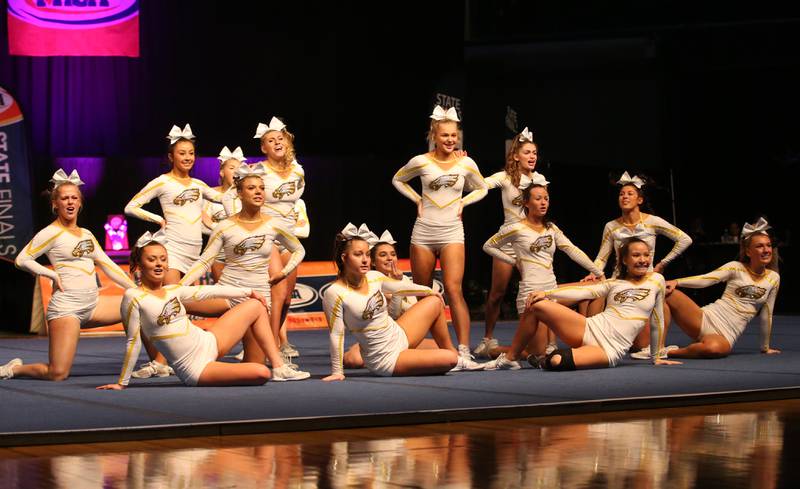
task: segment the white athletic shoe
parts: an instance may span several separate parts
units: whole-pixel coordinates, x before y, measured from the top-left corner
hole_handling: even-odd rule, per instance
[[[464,345],[458,345],[458,363],[450,372],[467,371],[472,371],[483,370],[484,364],[476,362],[471,354],[468,346]]]
[[[174,371],[170,366],[161,364],[153,360],[140,366],[138,370],[134,371],[131,375],[136,378],[140,378],[163,377],[174,375]]]
[[[516,361],[507,359],[506,354],[502,352],[497,358],[488,362],[484,363],[484,370],[517,370],[521,369],[521,365]]]
[[[0,366],[0,380],[10,379],[14,377],[13,370],[13,366],[18,366],[23,364],[23,361],[19,358],[15,358],[10,361],[4,365]]]
[[[496,338],[490,338],[484,337],[479,345],[472,352],[475,357],[482,358],[490,358],[490,353],[493,349],[498,347],[499,344]]]
[[[296,346],[290,343],[286,343],[281,345],[280,350],[283,355],[287,357],[292,358],[299,357],[300,355],[299,351],[296,348]]]
[[[281,382],[286,381],[290,381],[303,380],[309,378],[311,374],[307,372],[291,368],[287,363],[282,366],[277,368],[272,369],[273,376],[271,380]]]
[[[641,360],[649,360],[651,357],[651,352],[649,347],[645,347],[639,351],[630,354],[631,358]],[[670,345],[660,349],[658,357],[659,359],[663,359],[667,358],[667,352],[680,348],[676,345]]]

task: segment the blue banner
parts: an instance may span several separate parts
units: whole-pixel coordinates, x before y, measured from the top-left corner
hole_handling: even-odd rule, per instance
[[[32,197],[30,181],[30,168],[25,137],[22,112],[13,97],[0,86],[0,259],[12,261],[33,236]]]

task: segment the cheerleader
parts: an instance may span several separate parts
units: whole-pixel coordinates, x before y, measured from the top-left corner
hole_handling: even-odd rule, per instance
[[[643,213],[640,209],[645,203],[644,180],[637,176],[630,176],[626,170],[617,182],[619,186],[618,203],[622,214],[620,218],[607,222],[604,228],[600,249],[594,263],[600,270],[604,270],[612,251],[618,249],[625,240],[633,237],[637,237],[645,241],[653,254],[655,253],[656,235],[662,235],[674,241],[674,245],[671,251],[654,266],[652,270],[661,274],[669,263],[685,251],[692,243],[691,238],[681,230],[658,216]],[[647,331],[643,331],[643,337],[638,338],[634,345],[639,351],[632,354],[632,358],[647,359],[650,355]],[[593,301],[588,308],[587,314],[592,315],[602,310],[603,304],[598,301]]]
[[[256,164],[264,170],[263,177],[265,188],[265,198],[262,211],[289,229],[295,228],[296,221],[295,205],[305,191],[305,177],[304,168],[295,160],[294,136],[282,121],[276,117],[272,117],[269,124],[259,123],[254,138],[260,140],[260,149],[267,159]],[[271,291],[271,325],[276,341],[280,339],[279,331],[287,315],[298,272],[294,269],[284,280],[273,287]],[[276,243],[279,253],[274,253],[270,261],[270,274],[278,274],[291,258],[291,253],[283,248],[280,243]],[[235,193],[229,189],[222,202],[230,216],[234,213],[230,205]],[[297,356],[297,351],[287,343],[280,346],[286,355]]]
[[[540,174],[534,172],[538,157],[538,146],[534,143],[532,134],[526,126],[521,133],[514,138],[507,154],[504,169],[486,178],[485,181],[489,189],[500,188],[504,219],[501,228],[525,219],[525,208],[520,191],[530,186],[532,177]],[[492,282],[486,305],[485,335],[473,352],[478,357],[489,357],[491,351],[498,347],[498,342],[493,336],[494,328],[499,315],[502,300],[514,269],[514,263],[509,264],[505,259],[494,257],[492,261]],[[505,256],[516,256],[513,247],[509,242],[502,251]]]
[[[458,142],[460,121],[454,108],[444,109],[437,105],[432,113],[428,140],[435,145],[434,151],[414,157],[394,175],[392,182],[399,192],[417,205],[417,217],[411,236],[410,258],[414,282],[431,286],[438,255],[441,264],[445,293],[450,304],[454,325],[459,343],[458,352],[467,362],[473,362],[469,346],[470,320],[468,308],[462,292],[465,254],[463,224],[461,218],[463,208],[485,197],[487,193],[487,186],[475,162],[467,156],[459,156],[454,153]],[[419,177],[422,185],[421,196],[407,183],[415,177]],[[462,196],[465,184],[474,189],[467,196]]]
[[[212,189],[224,194],[228,190],[233,187],[235,171],[246,161],[243,155],[241,147],[237,147],[232,153],[226,145],[221,151],[218,157],[220,161],[220,185]],[[228,216],[222,204],[214,201],[206,201],[203,211],[202,217],[203,225],[203,234],[210,235],[212,230],[216,224]],[[222,251],[211,266],[211,272],[214,283],[218,282],[224,267],[224,254]],[[241,210],[241,203],[235,198],[232,204],[234,214]]]
[[[650,319],[651,325],[651,342],[657,346],[663,343],[664,320],[662,314],[665,281],[659,273],[651,272],[651,250],[649,244],[638,238],[632,238],[623,244],[619,252],[618,278],[585,285],[567,286],[550,290],[530,293],[526,301],[526,310],[533,314],[534,320],[529,322],[521,322],[510,351],[499,356],[496,360],[497,368],[520,369],[517,357],[529,339],[534,336],[540,323],[545,323],[569,348],[557,349],[547,355],[542,363],[543,368],[557,371],[616,366],[631,346],[633,341]],[[606,297],[606,307],[604,311],[588,318],[559,303],[579,301],[599,297]],[[652,362],[657,365],[670,365],[680,363],[652,355]]]
[[[518,329],[518,333],[535,329],[539,332],[540,336],[535,343],[532,353],[541,355],[545,347],[547,328],[537,328],[529,323],[535,321],[534,315],[526,310],[526,299],[532,292],[554,289],[557,283],[553,270],[553,259],[556,249],[562,250],[574,261],[593,274],[593,278],[600,278],[602,273],[585,253],[576,247],[572,243],[556,225],[551,222],[547,216],[549,208],[549,196],[547,179],[535,172],[530,183],[522,192],[521,197],[523,212],[526,217],[504,227],[484,244],[483,249],[496,260],[512,266],[518,265],[521,277],[517,299],[517,310],[520,317],[520,323],[528,323]],[[503,363],[494,361],[486,364],[486,368],[491,370],[503,367]],[[506,251],[511,246],[511,252]],[[551,343],[555,344],[555,337]]]
[[[140,334],[146,334],[164,355],[183,383],[189,386],[261,385],[271,378],[276,381],[301,380],[309,377],[308,373],[294,370],[284,364],[270,332],[265,298],[254,289],[219,285],[211,286],[168,285],[163,282],[169,267],[164,233],[160,231],[152,235],[148,232],[139,239],[131,255],[131,270],[141,270],[141,287],[127,289],[122,304],[123,318],[127,333],[126,354],[118,382],[97,387],[106,390],[122,390],[128,385],[135,360],[141,347]],[[196,326],[188,319],[184,302],[222,297],[239,303],[220,317],[207,331]],[[239,341],[244,342],[247,362],[231,363],[218,361]],[[264,364],[265,353],[269,358],[273,367],[272,373]]]
[[[15,266],[36,275],[41,275],[53,280],[53,293],[47,309],[49,348],[49,362],[25,365],[17,358],[0,368],[0,379],[15,377],[30,377],[39,379],[61,381],[69,376],[76,350],[81,328],[90,328],[120,323],[120,297],[99,296],[98,281],[94,267],[99,266],[111,280],[124,289],[135,286],[132,280],[115,264],[107,256],[91,232],[77,226],[77,217],[83,206],[83,197],[79,187],[83,183],[74,169],[69,176],[60,168],[52,177],[53,188],[50,194],[52,212],[57,216],[51,224],[36,234],[16,258]],[[52,270],[36,262],[36,258],[45,253],[53,266]]]
[[[690,358],[721,358],[728,355],[751,319],[758,315],[760,326],[760,351],[765,354],[777,354],[781,351],[770,347],[773,311],[780,283],[778,271],[778,251],[767,231],[771,228],[765,219],[761,218],[754,224],[745,224],[741,233],[739,259],[728,263],[705,275],[683,278],[667,282],[667,304],[673,320],[695,342],[684,348],[675,349],[668,352],[669,357]],[[702,288],[726,281],[726,288],[721,298],[711,304],[701,307],[675,287]]]
[[[463,360],[452,345],[443,312],[443,298],[428,287],[395,280],[370,269],[369,246],[367,240],[372,234],[363,223],[359,229],[350,223],[335,237],[334,258],[339,276],[326,290],[323,297],[323,306],[330,330],[331,375],[322,379],[326,381],[344,380],[343,364],[345,328],[353,333],[358,341],[365,365],[374,375],[387,376],[442,374],[459,367],[464,367]],[[385,292],[397,295],[413,295],[425,297],[396,321],[389,317]],[[433,334],[439,349],[415,349],[429,331]]]
[[[165,275],[165,284],[176,284],[198,258],[202,248],[202,212],[204,200],[220,201],[222,194],[208,186],[200,180],[192,178],[189,174],[195,163],[195,138],[188,123],[182,131],[174,125],[167,138],[170,142],[168,157],[172,167],[168,173],[161,175],[147,184],[125,207],[125,214],[147,221],[159,224],[165,231],[167,238],[166,244],[170,257],[170,268]],[[159,200],[164,215],[163,217],[145,210],[141,208],[155,198]]]

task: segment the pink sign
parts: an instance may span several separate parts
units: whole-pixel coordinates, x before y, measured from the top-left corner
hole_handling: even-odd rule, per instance
[[[122,56],[139,57],[138,0],[8,0],[9,52],[13,55],[42,56]]]

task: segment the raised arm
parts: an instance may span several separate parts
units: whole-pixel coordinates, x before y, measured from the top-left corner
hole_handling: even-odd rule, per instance
[[[773,313],[775,303],[779,288],[779,278],[770,291],[768,298],[764,305],[762,306],[758,315],[760,326],[760,337],[761,353],[777,353],[780,351],[770,348],[770,347]]]
[[[594,261],[595,265],[599,271],[604,272],[608,260],[613,249],[613,222],[610,222],[605,225],[600,247],[597,255]]]
[[[487,187],[487,190],[496,188],[501,187],[504,181],[508,178],[508,174],[504,171],[499,171],[484,179],[484,181]]]
[[[733,275],[737,273],[740,269],[741,265],[736,262],[730,262],[707,274],[680,278],[675,280],[677,287],[696,288],[705,288],[722,282],[726,282],[731,279]]]
[[[560,287],[544,292],[545,296],[550,299],[568,301],[570,302],[603,297],[607,295],[611,281],[604,281],[597,283],[584,285],[568,286]]]
[[[323,308],[329,327],[329,340],[331,367],[331,375],[322,380],[344,380],[343,358],[344,354],[344,345],[345,327],[343,319],[343,298],[333,290],[333,287],[329,287],[323,298]]]
[[[475,162],[471,158],[465,157],[459,163],[462,167],[466,169],[465,180],[473,190],[461,199],[462,205],[465,207],[481,200],[488,194],[488,187]]]
[[[35,235],[33,238],[18,255],[15,260],[15,266],[34,275],[42,275],[56,282],[59,279],[57,273],[53,270],[38,263],[35,259],[51,249],[55,240],[63,231],[58,231],[52,226],[48,226]]]
[[[92,236],[92,240],[94,243],[94,248],[93,257],[94,261],[112,281],[120,287],[126,289],[136,287],[136,285],[128,274],[127,274],[116,264],[111,260],[100,246],[94,236]]]
[[[430,287],[416,284],[410,281],[398,280],[386,276],[381,274],[379,278],[381,285],[381,289],[384,294],[392,294],[392,296],[424,296],[437,295]],[[377,274],[381,272],[373,272]]]
[[[249,297],[252,293],[252,289],[229,286],[217,285],[200,285],[196,286],[179,286],[177,295],[182,302],[187,302],[215,298],[229,299]]]
[[[156,223],[163,226],[166,222],[163,217],[145,210],[142,207],[158,196],[160,188],[164,183],[161,179],[156,179],[151,182],[131,199],[125,207],[124,212],[126,215],[134,217],[150,222]]]
[[[207,272],[209,268],[216,258],[223,247],[223,232],[230,226],[235,225],[228,221],[220,221],[214,228],[205,249],[199,258],[190,268],[179,283],[182,285],[190,285],[196,281]]]
[[[692,243],[692,239],[680,229],[660,217],[655,216],[651,216],[651,220],[654,226],[656,233],[669,238],[674,241],[674,245],[670,252],[662,259],[660,263],[666,266],[686,250]]]
[[[585,253],[574,245],[563,233],[560,229],[556,227],[555,240],[557,248],[565,253],[576,263],[593,274],[598,278],[603,277],[604,273],[601,268],[597,267]]]
[[[274,227],[276,231],[276,238],[291,254],[290,258],[281,271],[284,277],[292,272],[302,261],[305,255],[305,250],[303,246],[295,236],[291,232],[291,231],[280,225],[275,224]]]
[[[511,265],[516,265],[516,259],[501,250],[505,244],[513,242],[519,231],[515,225],[514,227],[501,229],[500,231],[489,238],[483,245],[483,251],[484,251],[491,256]]]
[[[397,190],[403,195],[416,204],[419,204],[422,198],[407,182],[416,177],[421,176],[422,170],[429,163],[421,162],[416,158],[413,158],[394,175],[392,179],[392,183]]]

